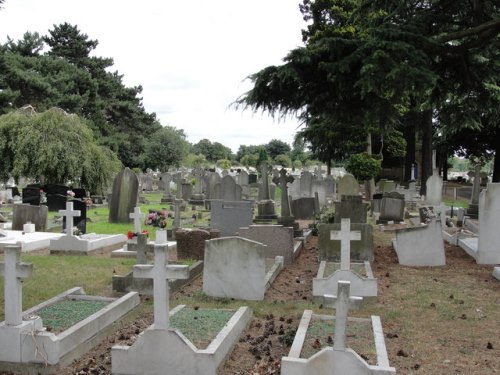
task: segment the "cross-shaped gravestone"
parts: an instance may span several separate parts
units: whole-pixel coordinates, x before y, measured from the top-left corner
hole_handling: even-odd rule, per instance
[[[174,215],[173,228],[174,230],[179,228],[181,225],[181,216],[180,212],[182,201],[183,203],[182,199],[175,199],[174,202]]]
[[[5,302],[4,306],[5,316],[5,321],[6,325],[14,326],[22,323],[22,280],[28,277],[32,274],[33,264],[20,262],[21,245],[19,244],[4,247],[4,262],[0,262],[0,276],[4,276],[4,295]]]
[[[74,217],[78,217],[82,214],[80,210],[73,210],[73,203],[72,201],[68,201],[67,203],[66,201],[66,209],[64,210],[59,210],[59,214],[65,217],[66,223],[66,235],[69,236],[73,236],[73,219]]]
[[[134,212],[129,214],[129,218],[134,220],[134,232],[137,233],[141,233],[141,226],[142,222],[145,217],[145,214],[141,213],[141,211],[140,207],[134,207]]]
[[[330,231],[330,240],[341,240],[341,270],[350,270],[350,240],[361,240],[361,231],[350,231],[350,218],[341,218],[341,231]]]
[[[183,279],[189,278],[189,266],[179,265],[168,265],[166,252],[168,247],[167,243],[155,242],[154,253],[154,265],[138,265],[134,266],[133,274],[135,278],[148,278],[153,279],[154,311],[154,329],[161,329],[165,330],[169,328],[169,291],[168,280]]]
[[[178,199],[182,199],[182,175],[179,171],[176,176],[176,198]]]
[[[274,183],[280,186],[281,190],[281,217],[291,217],[291,212],[288,194],[288,189],[287,184],[293,182],[294,178],[292,176],[288,176],[286,171],[283,167],[279,173],[279,177],[274,177],[273,180]]]
[[[329,295],[324,296],[325,303],[328,307],[332,307],[336,309],[335,320],[335,331],[333,348],[337,350],[346,350],[346,333],[348,313],[348,309],[359,309],[363,299],[362,297],[350,297],[350,281],[344,281],[340,280],[338,284],[337,296]]]

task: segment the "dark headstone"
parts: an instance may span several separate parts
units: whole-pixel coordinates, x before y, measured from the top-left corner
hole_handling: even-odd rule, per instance
[[[75,195],[74,194],[74,198],[82,199],[86,197],[86,190],[81,188],[73,188],[72,190]]]
[[[367,215],[368,205],[362,201],[362,197],[358,195],[341,195],[341,202],[335,202],[335,223],[340,223],[342,218],[349,218],[351,223],[367,223]]]
[[[383,223],[389,221],[400,222],[404,220],[404,212],[405,204],[404,195],[396,192],[391,192],[389,193],[384,193],[381,203],[380,212],[379,222]]]
[[[27,187],[22,189],[22,203],[37,206],[41,205],[40,204],[40,187]]]
[[[353,231],[361,231],[361,240],[355,240],[350,242],[350,251],[351,261],[373,261],[374,257],[373,246],[373,230],[371,224],[357,223],[352,223],[350,230]],[[340,231],[341,227],[341,223],[335,223],[333,224],[321,224],[318,226],[319,234],[318,238],[319,240],[320,260],[340,262],[341,246],[341,241],[331,240],[331,231]]]
[[[257,174],[253,173],[250,173],[248,176],[248,182],[249,184],[253,184],[257,183]]]
[[[13,198],[15,196],[20,196],[20,194],[19,190],[17,186],[14,186],[9,188],[12,190],[12,194]]]
[[[216,230],[211,230],[209,231],[201,229],[179,229],[175,232],[175,236],[177,243],[177,255],[178,259],[187,259],[202,260],[204,259],[205,241],[211,239],[220,237],[220,231]]]
[[[50,184],[43,187],[46,194],[48,210],[51,211],[55,211],[64,210],[66,207],[66,203],[68,196],[68,190],[72,190],[68,186],[62,185]]]
[[[305,197],[297,199],[291,201],[292,216],[296,219],[313,219],[315,215],[315,198],[311,197]]]

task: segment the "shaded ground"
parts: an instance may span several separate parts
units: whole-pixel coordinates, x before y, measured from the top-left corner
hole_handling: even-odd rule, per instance
[[[479,266],[458,247],[446,246],[447,266],[433,268],[429,267],[415,268],[398,266],[396,254],[389,245],[389,239],[395,235],[386,226],[384,233],[375,228],[375,259],[372,265],[375,276],[379,281],[379,296],[377,300],[367,303],[362,310],[350,315],[362,317],[381,315],[390,362],[400,374],[473,374],[488,375],[500,372],[500,283],[491,276],[492,266]],[[319,268],[317,238],[313,236],[294,264],[284,269],[267,292],[264,302],[250,304],[254,311],[254,318],[229,357],[219,374],[279,374],[281,357],[287,354],[302,312],[306,307],[322,314],[332,314],[332,310],[322,309],[311,301],[312,280]],[[131,344],[140,332],[152,323],[151,302],[145,299],[146,304],[123,321],[115,324],[117,330],[85,356],[63,370],[59,374],[111,374],[110,348],[116,344]],[[211,303],[201,294],[201,277],[171,297],[174,302]],[[226,304],[235,306],[247,304],[239,301],[221,301]]]

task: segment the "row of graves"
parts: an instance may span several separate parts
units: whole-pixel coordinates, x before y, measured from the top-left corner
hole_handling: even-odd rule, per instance
[[[199,349],[173,322],[194,309],[184,306],[169,309],[169,294],[196,277],[202,277],[204,293],[209,296],[254,301],[262,300],[266,291],[280,272],[286,272],[286,266],[294,262],[310,232],[301,231],[296,224],[296,214],[301,211],[308,220],[318,213],[322,206],[320,195],[335,205],[334,222],[318,226],[320,262],[317,274],[313,281],[313,296],[327,306],[335,308],[335,316],[319,315],[307,309],[304,313],[288,356],[281,358],[281,374],[395,374],[395,369],[389,365],[380,318],[374,315],[368,319],[348,318],[349,309],[362,308],[365,300],[376,300],[378,287],[369,263],[373,260],[373,226],[366,221],[369,207],[360,197],[359,184],[350,174],[337,181],[306,175],[295,178],[282,171],[268,173],[264,166],[261,181],[245,185],[246,176],[219,176],[198,171],[193,173],[196,184],[186,183],[191,178],[182,171],[163,175],[163,203],[171,203],[174,210],[174,227],[169,236],[166,230],[158,230],[154,243],[142,232],[142,226],[148,216],[136,205],[139,199],[139,178],[126,167],[116,178],[109,201],[109,222],[133,222],[135,235],[113,252],[111,256],[135,256],[137,264],[129,275],[113,277],[113,289],[125,293],[121,299],[104,299],[104,308],[60,334],[47,333],[38,314],[42,308],[66,299],[94,301],[99,297],[86,296],[81,288],[76,288],[26,312],[21,309],[22,280],[31,274],[33,266],[20,262],[21,244],[0,242],[5,254],[0,273],[5,279],[5,321],[0,324],[0,359],[2,367],[15,372],[57,371],[70,358],[79,357],[90,340],[96,341],[101,332],[139,303],[138,293],[152,295],[154,300],[154,323],[139,335],[132,345],[113,347],[111,354],[112,374],[162,374],[167,369],[174,374],[216,374],[252,317],[251,309],[245,306],[238,309],[224,312],[227,316],[226,324],[205,349]],[[421,207],[419,220],[428,222],[397,231],[394,243],[400,263],[413,266],[444,265],[443,236],[447,210],[434,202]],[[415,186],[404,189],[383,180],[378,186],[383,196],[375,198],[371,205],[373,215],[377,217],[381,230],[388,225],[405,221],[405,213],[418,199]],[[335,326],[332,344],[307,359],[301,357],[307,332],[312,322],[330,321]],[[376,350],[376,364],[370,364],[349,347],[346,337],[347,324],[359,325],[371,332]],[[208,228],[188,229],[182,227],[180,212],[188,204],[210,210],[210,224]],[[80,215],[69,200],[59,212],[71,229],[73,218]],[[80,238],[69,231],[62,235],[67,242],[61,252],[74,253],[71,243]],[[281,188],[280,215],[277,214],[270,180]],[[187,266],[172,263],[183,258],[197,259],[193,265]],[[291,202],[305,198],[306,203],[294,211]],[[429,199],[438,188],[428,184]],[[292,193],[297,180],[302,188]],[[434,219],[433,211],[444,214]],[[495,190],[490,184],[487,189],[494,194]],[[485,204],[494,198],[484,197]]]
[[[208,296],[231,298],[242,300],[263,300],[265,291],[279,272],[294,261],[308,234],[297,239],[288,185],[294,180],[283,170],[271,179],[282,189],[280,217],[276,213],[266,172],[256,201],[257,215],[253,214],[253,202],[238,197],[238,184],[232,184],[227,176],[221,178],[220,186],[215,189],[222,198],[229,194],[235,194],[234,200],[210,199],[211,218],[208,238],[199,237],[194,245],[192,235],[183,236],[178,213],[185,200],[174,197],[176,230],[171,233],[179,235],[179,241],[167,240],[167,231],[157,231],[156,241],[152,243],[142,234],[141,225],[146,216],[137,206],[138,179],[126,168],[116,179],[110,199],[110,222],[134,221],[135,238],[127,240],[127,252],[135,254],[137,264],[129,277],[133,282],[125,288],[139,289],[154,296],[154,324],[141,334],[132,346],[115,346],[112,351],[112,372],[118,374],[162,374],[167,367],[177,374],[215,374],[253,315],[248,307],[243,307],[229,314],[227,323],[208,347],[202,350],[196,348],[182,332],[171,328],[170,321],[190,309],[182,306],[169,310],[169,291],[203,270],[203,290]],[[308,324],[314,319],[333,319],[306,311],[289,355],[282,360],[282,374],[327,373],[374,373],[387,374],[396,372],[389,366],[379,318],[373,317],[364,323],[372,326],[376,344],[378,365],[370,365],[347,346],[345,334],[349,308],[360,307],[361,296],[376,297],[376,283],[371,272],[369,261],[374,258],[372,249],[368,249],[370,240],[365,207],[353,210],[347,209],[343,205],[364,204],[353,196],[359,187],[350,175],[339,182],[337,191],[325,192],[343,198],[339,203],[339,219],[330,227],[320,228],[321,233],[329,233],[327,243],[322,250],[322,264],[314,285],[315,295],[337,309],[334,344],[309,359],[299,358]],[[66,299],[90,301],[98,297],[86,296],[81,288],[73,289],[25,312],[21,308],[22,281],[32,273],[32,266],[20,262],[21,244],[2,244],[5,255],[1,270],[5,280],[5,303],[6,319],[0,327],[1,362],[13,371],[44,368],[55,371],[68,359],[81,355],[82,346],[106,327],[139,303],[137,291],[128,291],[122,299],[103,301],[106,307],[60,334],[47,332],[38,313],[42,308]],[[202,256],[197,249],[201,261],[190,267],[168,263],[170,259],[184,253],[188,256],[193,255],[182,248],[182,239],[191,239],[188,248],[203,248]],[[361,276],[350,268],[351,242],[366,242],[358,252],[364,259],[358,266],[362,268]],[[73,206],[73,201],[66,200],[64,208],[59,211],[70,229],[80,213]],[[343,218],[341,212],[355,212],[359,214],[364,208],[366,217],[351,225],[351,218]],[[71,242],[81,237],[68,230],[63,236],[67,242],[65,253],[73,253]],[[312,198],[313,213],[318,212],[318,191],[313,198],[304,193],[303,198]],[[358,231],[354,227],[358,224],[365,224]],[[340,259],[339,267],[331,266]],[[107,314],[116,305],[116,309],[111,315]],[[354,186],[355,192],[344,186]],[[113,281],[113,286],[125,284]],[[272,224],[275,217],[279,225]]]

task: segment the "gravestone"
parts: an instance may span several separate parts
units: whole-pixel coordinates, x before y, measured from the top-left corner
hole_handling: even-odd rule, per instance
[[[34,206],[27,204],[14,204],[13,207],[12,230],[18,230],[22,231],[24,224],[30,222],[35,225],[35,230],[39,232],[45,232],[47,229],[48,221],[48,209],[46,205],[38,206]]]
[[[469,177],[473,177],[473,185],[471,198],[469,204],[469,206],[466,211],[467,215],[468,216],[473,219],[477,219],[479,214],[479,196],[481,188],[481,165],[477,164],[475,168],[474,172],[469,172]]]
[[[39,206],[41,202],[41,200],[40,187],[27,187],[22,189],[22,202],[23,204],[27,204],[35,206]]]
[[[205,249],[205,241],[208,240],[220,237],[220,231],[216,230],[211,230],[183,228],[175,231],[175,237],[177,244],[177,259],[186,259],[203,260]]]
[[[300,196],[303,197],[311,197],[313,196],[312,192],[312,188],[313,174],[308,171],[303,171],[300,180]]]
[[[397,223],[404,221],[404,216],[405,204],[404,195],[400,194],[396,192],[392,192],[388,193],[384,193],[381,202],[380,215],[379,219],[376,223],[386,223],[389,221],[393,221]]]
[[[277,219],[277,216],[275,212],[275,202],[271,198],[268,176],[268,167],[266,162],[263,162],[260,167],[262,179],[261,186],[259,189],[259,199],[260,199],[257,203],[257,214],[256,219],[259,220],[269,221],[273,219]]]
[[[439,175],[437,170],[434,170],[433,175],[428,178],[426,182],[426,192],[425,201],[430,205],[436,206],[440,206],[442,200],[442,196],[443,182],[442,177]]]
[[[341,196],[344,195],[358,195],[359,193],[359,183],[352,174],[345,174],[340,180],[337,185],[337,194]]]
[[[81,234],[86,234],[87,211],[87,207],[86,203],[80,200],[73,200],[71,201],[73,204],[73,208],[81,214],[79,215],[74,217],[73,221],[72,226],[77,228]],[[65,231],[67,227],[66,224],[66,220],[64,216],[63,221],[63,230]]]
[[[292,214],[295,219],[303,219],[301,220],[313,219],[316,213],[316,203],[314,197],[303,197],[296,199],[292,200],[291,205]]]
[[[295,179],[291,176],[288,176],[286,171],[283,167],[279,173],[279,176],[274,178],[273,180],[276,184],[280,186],[281,190],[281,214],[278,219],[278,223],[287,226],[293,226],[294,222],[294,218],[292,215],[290,203],[288,193],[288,183],[292,183]]]
[[[249,186],[251,184],[256,184],[258,179],[258,177],[256,173],[249,173],[248,178],[248,182]]]
[[[113,191],[109,205],[109,222],[114,223],[129,223],[129,214],[132,213],[137,204],[139,184],[138,179],[134,172],[127,167],[122,170],[116,177],[113,184]]]
[[[419,211],[420,223],[422,223],[426,224],[437,217],[436,213],[434,211],[434,207],[432,206],[421,206],[420,208],[419,206]]]
[[[181,196],[184,201],[186,201],[190,200],[193,193],[193,187],[190,181],[183,181],[181,184]]]
[[[161,177],[162,187],[163,191],[163,195],[161,199],[161,203],[167,203],[172,202],[174,198],[172,195],[170,188],[170,184],[172,180],[171,174],[167,173],[163,173]]]
[[[371,208],[372,214],[375,213],[380,213],[381,202],[383,197],[383,194],[381,193],[377,193],[372,195],[372,204]]]
[[[500,216],[500,183],[489,183],[486,189],[481,192],[479,203],[479,222],[478,245],[478,253],[476,260],[478,264],[500,264],[500,232],[499,228]]]
[[[215,184],[215,199],[219,199],[227,201],[241,201],[242,191],[241,186],[237,185],[233,178],[229,175],[225,175],[220,181],[220,183]]]
[[[208,241],[206,243],[203,277],[203,291],[208,295],[214,297],[243,299],[244,300],[263,300],[266,287],[265,283],[266,267],[265,261],[266,255],[266,246],[261,243],[238,237],[230,237],[228,238],[221,238]]]
[[[350,223],[351,230],[361,232],[361,240],[351,243],[350,254],[352,261],[373,261],[374,254],[373,249],[373,232],[371,224],[357,223]],[[331,231],[341,231],[341,223],[334,223],[332,224],[321,224],[318,226],[319,234],[318,238],[319,242],[320,258],[322,260],[333,261],[337,262],[341,261],[341,244],[337,241],[331,241]]]
[[[71,189],[65,185],[50,184],[43,187],[46,194],[47,204],[49,211],[58,211],[65,208],[68,197],[68,193]]]
[[[349,218],[351,223],[367,223],[367,218],[368,204],[362,202],[362,197],[358,195],[341,195],[341,202],[335,202],[335,223],[340,223],[343,218]]]
[[[232,236],[236,234],[241,227],[247,227],[253,223],[253,211],[252,202],[246,201],[231,201],[213,200],[211,204],[211,213],[210,228],[220,230],[222,236]]]
[[[274,258],[281,255],[284,259],[284,264],[287,265],[292,264],[297,254],[294,254],[294,233],[293,228],[280,225],[250,225],[252,226],[240,228],[238,233],[240,237],[262,243],[267,246],[265,253],[265,258]]]
[[[141,212],[141,208],[139,207],[134,207],[134,212],[129,214],[129,218],[133,220],[134,226],[134,233],[139,234],[143,231],[141,226],[143,222],[146,215]]]

